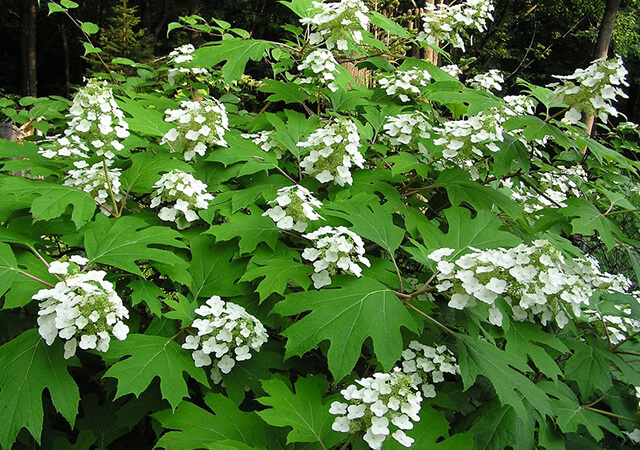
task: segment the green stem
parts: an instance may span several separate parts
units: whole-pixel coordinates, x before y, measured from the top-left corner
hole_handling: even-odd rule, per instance
[[[610,216],[620,214],[624,214],[631,213],[640,212],[640,209],[633,209],[629,210],[625,210],[609,212],[604,213],[603,216],[607,217]]]
[[[456,335],[456,333],[429,315],[425,313],[413,305],[408,302],[407,300],[403,300],[403,304],[416,312],[424,317],[445,332],[454,336]]]
[[[340,449],[341,450],[346,450],[349,444],[351,444],[355,438],[355,434],[352,434],[350,437],[344,444]]]
[[[50,288],[54,288],[55,287],[54,285],[47,282],[25,272],[21,271],[16,271],[20,274],[24,276],[40,283]]]
[[[109,177],[108,167],[107,165],[106,158],[103,156],[102,158],[104,171],[105,175],[105,179],[109,190],[109,194],[114,208],[113,213],[116,218],[119,217],[118,210],[119,212],[118,204],[116,200],[113,192],[111,183]]]
[[[587,405],[581,405],[581,408],[587,410],[608,416],[637,423],[639,422],[637,419],[631,418],[606,411],[595,408],[593,408]]]

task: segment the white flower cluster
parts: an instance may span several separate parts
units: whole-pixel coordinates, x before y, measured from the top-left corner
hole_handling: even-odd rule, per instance
[[[392,374],[375,373],[372,377],[360,379],[340,392],[347,403],[336,401],[331,404],[329,412],[337,416],[332,425],[332,429],[337,432],[352,433],[364,432],[364,439],[372,450],[380,449],[389,435],[405,447],[410,447],[415,441],[403,431],[413,429],[413,423],[420,420],[419,413],[421,408],[422,396],[412,381],[412,377],[396,369]]]
[[[215,359],[215,364],[211,372],[212,379],[218,384],[222,378],[220,372],[227,375],[237,362],[251,359],[252,355],[251,350],[257,352],[268,339],[267,331],[261,322],[239,305],[229,302],[225,302],[218,296],[213,296],[206,301],[206,305],[199,306],[194,312],[200,317],[195,319],[191,325],[198,330],[197,336],[187,336],[182,347],[189,350],[194,350],[192,356],[197,367],[210,366]]]
[[[301,78],[299,82],[306,84],[311,84],[319,81],[320,85],[328,87],[333,92],[337,91],[339,87],[335,80],[335,74],[339,65],[330,50],[322,49],[317,49],[307,55],[303,61],[298,67],[299,72],[310,67],[314,77]]]
[[[121,184],[119,179],[121,172],[119,168],[108,169],[109,162],[105,168],[105,163],[100,162],[91,166],[85,161],[75,161],[74,165],[76,169],[69,170],[63,184],[67,186],[75,187],[94,197],[94,199],[102,208],[103,213],[108,214],[112,207],[109,191],[113,194],[113,200],[117,202],[121,201],[123,197],[120,191]]]
[[[52,345],[57,336],[66,341],[64,345],[64,357],[68,359],[75,355],[78,346],[84,350],[93,349],[104,352],[108,351],[111,335],[120,340],[126,339],[129,329],[122,320],[129,317],[128,311],[115,291],[112,284],[104,279],[106,271],[89,271],[85,273],[80,272],[79,266],[84,266],[89,261],[85,258],[75,255],[66,262],[51,262],[49,269],[50,274],[62,275],[63,279],[56,284],[54,288],[41,290],[31,298],[41,301],[38,316],[39,333],[48,345]]]
[[[175,221],[179,230],[189,227],[190,223],[198,219],[198,215],[196,210],[207,208],[210,202],[215,197],[207,192],[207,185],[201,181],[196,179],[190,174],[176,169],[163,175],[154,185],[153,197],[151,201],[150,207],[154,208],[162,204],[170,204],[167,206],[163,206],[158,215],[161,220],[168,221]]]
[[[444,373],[448,373],[454,375],[460,375],[460,370],[455,357],[452,352],[443,345],[436,347],[427,346],[417,341],[412,341],[402,354],[402,372],[412,377],[412,383],[417,387],[421,388],[423,397],[426,398],[432,398],[436,396],[435,388],[435,384],[439,383],[444,381]]]
[[[504,83],[504,78],[501,72],[495,69],[492,69],[488,72],[476,75],[470,81],[469,79],[469,84],[473,89],[489,91],[493,90],[500,91],[502,90],[502,83]]]
[[[553,319],[561,329],[569,322],[568,311],[578,318],[581,313],[581,305],[589,305],[589,300],[596,289],[624,291],[628,282],[624,277],[600,273],[597,263],[591,259],[567,259],[546,240],[537,240],[530,246],[523,244],[511,249],[498,248],[485,250],[470,249],[474,252],[462,256],[455,261],[448,261],[444,258],[454,253],[454,249],[444,248],[435,251],[428,257],[437,263],[437,291],[450,294],[449,307],[461,310],[475,306],[478,300],[486,305],[489,313],[489,322],[502,327],[503,313],[495,302],[500,295],[511,306],[512,318],[517,321],[533,321],[537,317],[544,326]]]
[[[259,146],[263,151],[268,152],[273,151],[277,159],[281,159],[286,150],[284,146],[278,141],[273,137],[274,131],[272,130],[264,130],[257,133],[246,133],[241,135],[243,138],[252,140],[255,144]]]
[[[168,81],[170,85],[175,85],[175,79],[178,74],[209,75],[208,69],[197,67],[178,67],[182,64],[192,61],[193,57],[192,53],[195,51],[195,47],[191,44],[186,44],[176,48],[169,53],[169,59],[168,63],[177,66],[168,69]]]
[[[227,112],[223,104],[214,98],[207,98],[200,101],[182,101],[178,110],[166,110],[165,122],[176,122],[176,126],[169,130],[163,137],[160,144],[173,143],[184,151],[184,157],[186,161],[191,161],[197,155],[204,156],[208,145],[215,145],[226,146],[227,144],[224,138],[225,131],[229,129]]]
[[[322,207],[322,203],[314,197],[310,191],[302,186],[298,185],[283,187],[277,191],[277,197],[267,203],[273,206],[262,215],[268,216],[275,222],[278,228],[286,230],[294,230],[300,232],[304,232],[308,225],[307,220],[315,221],[323,218],[315,210]]]
[[[473,179],[477,179],[479,175],[475,165],[476,161],[488,155],[501,149],[495,144],[504,140],[504,130],[502,125],[506,119],[496,110],[488,110],[481,114],[464,119],[445,122],[442,127],[434,127],[433,131],[438,136],[434,141],[435,145],[443,147],[442,155],[444,160],[452,162],[464,169],[469,170]]]
[[[317,11],[314,16],[300,19],[302,25],[309,25],[313,31],[309,36],[310,45],[324,44],[329,51],[335,47],[340,50],[347,50],[349,42],[361,43],[363,39],[362,31],[367,29],[369,21],[367,14],[369,10],[362,0],[342,0],[332,3],[314,1],[312,10]]]
[[[529,115],[533,115],[535,112],[535,102],[532,98],[522,95],[510,95],[503,98],[506,104],[505,108],[502,108],[505,115],[514,116]]]
[[[569,109],[564,116],[563,121],[573,124],[578,123],[584,114],[591,115],[597,115],[602,121],[606,121],[609,115],[617,117],[618,113],[615,107],[611,105],[611,101],[616,101],[617,97],[627,98],[626,94],[622,91],[621,86],[630,86],[626,81],[627,71],[623,64],[622,60],[619,56],[610,60],[600,59],[595,61],[585,69],[577,69],[572,75],[555,77],[563,80],[563,84],[554,83],[548,86],[554,88],[554,94],[559,102],[567,105]]]
[[[427,9],[423,15],[423,30],[418,34],[417,39],[431,45],[437,45],[440,43],[449,43],[454,47],[465,50],[464,42],[460,34],[460,30],[464,28],[474,28],[480,31],[486,30],[487,20],[493,20],[492,14],[494,10],[494,6],[491,0],[468,0],[464,2],[452,5],[440,4],[436,6],[428,3],[425,5]]]
[[[558,167],[559,172],[553,172],[551,171],[542,173],[539,180],[540,192],[534,191],[521,184],[519,185],[515,184],[512,179],[506,179],[502,180],[502,185],[510,189],[512,199],[521,204],[526,212],[531,214],[546,208],[553,208],[566,207],[565,201],[570,197],[580,198],[582,194],[576,181],[583,182],[587,182],[587,175],[582,166],[578,165],[567,169],[563,166]]]
[[[318,289],[331,283],[330,276],[339,272],[346,273],[351,273],[357,277],[361,276],[362,269],[359,264],[360,263],[370,268],[370,262],[365,256],[364,242],[359,236],[345,227],[341,226],[334,228],[330,226],[325,226],[303,236],[308,239],[314,240],[315,247],[305,249],[302,254],[303,258],[312,262],[315,272],[312,276],[314,287]]]
[[[85,87],[79,90],[74,97],[73,103],[69,111],[69,123],[64,135],[55,139],[53,149],[40,150],[41,154],[47,158],[77,156],[85,159],[93,154],[110,159],[116,157],[112,150],[119,151],[125,148],[121,141],[130,135],[128,123],[124,119],[124,114],[115,101],[112,89],[107,87],[107,82],[94,79],[90,79]]]
[[[322,183],[333,181],[340,186],[347,184],[352,184],[353,180],[350,169],[355,165],[363,169],[365,160],[359,150],[360,146],[360,136],[356,124],[348,118],[334,121],[312,133],[306,141],[297,143],[297,146],[309,149],[310,153],[299,163],[305,173],[313,176]]]
[[[397,95],[402,102],[409,102],[411,98],[420,95],[422,87],[428,86],[432,78],[431,74],[427,70],[413,69],[403,71],[399,70],[390,75],[381,77],[378,81],[378,85],[385,90],[388,95],[392,96]]]
[[[386,118],[386,123],[382,126],[388,139],[390,144],[395,146],[404,145],[410,145],[420,139],[430,137],[429,130],[432,128],[425,114],[419,111],[407,114],[402,114],[395,116],[390,116]]]
[[[458,65],[454,64],[443,66],[439,68],[454,78],[458,79],[459,77],[462,73],[462,71]]]

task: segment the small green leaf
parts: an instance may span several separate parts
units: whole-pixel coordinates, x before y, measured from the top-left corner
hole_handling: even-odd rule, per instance
[[[399,37],[404,39],[409,38],[409,34],[406,29],[387,17],[381,14],[376,11],[370,11],[368,15],[372,24],[377,26],[386,31],[390,34],[395,35]]]
[[[109,351],[109,356],[115,358],[127,358],[113,364],[104,375],[105,378],[117,378],[118,384],[116,399],[130,393],[139,396],[157,376],[160,380],[160,388],[163,398],[167,400],[174,410],[184,397],[188,396],[187,384],[183,375],[185,373],[204,385],[208,385],[207,375],[203,369],[196,367],[189,351],[182,349],[180,345],[171,339],[159,336],[129,334],[125,341],[112,340]]]
[[[69,0],[61,0],[61,4],[66,8],[70,9],[74,9],[79,7],[79,4],[73,1]]]
[[[88,35],[92,35],[97,33],[99,31],[99,27],[95,24],[91,22],[83,22],[82,21],[81,26],[82,31]]]
[[[50,1],[47,5],[49,10],[48,15],[59,12],[65,12],[68,10],[67,9],[60,5],[54,2]]]
[[[214,235],[218,241],[228,241],[233,239],[239,237],[239,248],[241,254],[252,252],[260,242],[265,242],[273,249],[280,235],[280,233],[272,219],[262,215],[262,210],[254,205],[249,208],[250,214],[239,212],[231,216],[227,222],[221,225],[216,225],[210,228],[206,233]]]
[[[165,226],[149,226],[142,218],[131,216],[126,216],[111,220],[101,214],[92,225],[86,230],[84,240],[87,256],[92,262],[98,262],[111,265],[138,275],[143,275],[134,261],[148,260],[180,266],[187,266],[186,262],[176,255],[169,247],[186,248],[185,244],[180,241],[181,234]]]
[[[180,23],[176,22],[172,22],[168,24],[167,29],[167,33],[166,35],[168,39],[170,32],[176,29],[182,28],[184,26]]]
[[[283,294],[288,285],[291,280],[306,291],[311,283],[309,276],[313,273],[313,268],[309,265],[298,262],[291,259],[272,259],[263,265],[259,265],[249,269],[242,277],[239,281],[252,281],[258,278],[265,277],[258,285],[256,289],[260,297],[260,301],[264,300],[273,293]]]
[[[83,46],[85,50],[84,55],[85,56],[95,53],[101,53],[103,49],[98,48],[87,42],[83,42]]]
[[[565,201],[567,206],[559,209],[559,212],[567,217],[574,217],[571,221],[574,233],[590,235],[596,231],[609,250],[616,246],[616,238],[620,239],[624,239],[624,234],[616,222],[613,221],[600,212],[590,201],[584,198],[570,198]]]
[[[129,283],[128,286],[132,291],[131,296],[131,305],[134,306],[142,302],[146,304],[152,314],[158,317],[162,315],[162,299],[166,298],[166,293],[155,284],[149,281],[142,279],[138,279]]]
[[[0,242],[0,297],[10,289],[15,279],[17,278],[19,270],[15,256],[10,246]]]
[[[252,39],[248,40],[232,38],[219,41],[210,45],[206,45],[196,50],[193,54],[194,58],[191,64],[194,67],[213,67],[221,62],[226,61],[222,68],[222,73],[226,82],[230,82],[239,79],[244,72],[245,67],[249,60],[258,61],[263,57],[266,51],[275,45],[267,41]]]
[[[317,442],[324,448],[329,448],[341,441],[343,437],[330,429],[334,418],[328,411],[329,407],[326,400],[324,403],[322,397],[323,393],[318,386],[318,380],[310,378],[297,378],[293,393],[282,380],[278,379],[267,380],[262,382],[263,387],[268,396],[257,399],[262,405],[272,407],[256,413],[269,425],[280,427],[291,427],[292,429],[287,436],[287,444],[298,442]]]
[[[519,418],[525,421],[528,415],[523,399],[527,400],[541,415],[552,415],[552,410],[548,399],[544,392],[525,376],[513,368],[527,373],[530,369],[524,361],[522,355],[517,355],[499,349],[490,343],[463,335],[457,335],[458,349],[458,359],[465,390],[470,388],[475,382],[478,375],[483,375],[491,382],[502,404],[512,406]]]
[[[191,291],[194,299],[203,298],[208,298],[214,295],[225,297],[237,296],[243,292],[236,281],[245,273],[246,263],[234,260],[238,248],[231,243],[215,242],[211,236],[201,235],[193,238],[189,241],[192,257],[189,269],[192,276]]]

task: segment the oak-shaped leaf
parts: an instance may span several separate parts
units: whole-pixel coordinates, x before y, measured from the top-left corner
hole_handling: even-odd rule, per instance
[[[10,449],[21,429],[25,427],[40,445],[44,417],[43,408],[43,390],[47,390],[56,409],[73,428],[77,413],[80,397],[78,387],[68,371],[69,366],[78,366],[78,358],[64,359],[62,344],[56,339],[52,346],[47,346],[45,342],[39,335],[36,328],[27,331],[0,347],[0,433],[0,448]]]
[[[320,377],[319,379],[309,378],[299,378],[294,385],[294,392],[281,380],[276,378],[262,382],[263,389],[269,395],[258,399],[258,401],[269,408],[257,413],[264,421],[270,425],[278,427],[291,427],[292,429],[287,436],[287,444],[298,442],[309,442],[316,443],[317,448],[330,448],[345,438],[332,430],[331,426],[335,417],[329,413],[329,405],[327,400],[322,401],[323,392],[319,385],[327,381]]]
[[[569,349],[562,343],[562,341],[550,333],[542,331],[538,325],[531,323],[526,323],[512,322],[506,333],[507,343],[506,350],[514,354],[524,355],[528,355],[537,368],[548,377],[555,380],[561,373],[560,369],[555,361],[544,348],[547,347],[554,349],[558,353],[568,353]]]
[[[556,417],[556,422],[560,429],[564,433],[571,433],[578,432],[578,427],[582,425],[597,442],[605,436],[602,430],[607,430],[617,435],[621,435],[619,429],[609,420],[604,416],[596,412],[591,411],[582,407],[574,392],[565,384],[559,381],[545,381],[538,383],[539,387],[549,394],[554,417]],[[583,376],[588,377],[591,375],[587,372],[583,372]]]
[[[189,351],[182,349],[180,345],[170,338],[158,336],[135,334],[129,334],[125,341],[118,341],[112,340],[108,356],[115,358],[125,358],[112,365],[103,376],[118,379],[118,387],[115,399],[130,393],[139,396],[149,385],[155,377],[159,377],[162,396],[175,409],[184,397],[188,396],[187,384],[182,373],[185,373],[204,385],[208,385],[208,380],[204,369],[196,367]]]
[[[198,406],[186,401],[181,402],[174,411],[168,410],[161,411],[153,415],[165,429],[172,430],[163,435],[157,443],[155,448],[164,448],[174,450],[188,450],[205,448],[215,450],[226,448],[267,450],[267,443],[264,423],[255,412],[244,412],[239,410],[230,399],[219,394],[207,393],[204,398],[205,404],[212,410],[214,414]]]
[[[250,214],[239,212],[231,216],[228,221],[220,225],[214,225],[205,233],[214,235],[217,241],[228,241],[239,237],[239,249],[241,254],[252,252],[260,242],[265,242],[272,248],[274,248],[280,233],[272,219],[262,215],[262,210],[254,205],[249,208]]]
[[[87,257],[93,262],[97,262],[114,266],[134,274],[143,275],[135,261],[144,260],[156,261],[176,266],[186,266],[186,262],[178,256],[169,247],[183,248],[187,246],[179,240],[182,234],[166,226],[151,226],[141,218],[132,216],[126,216],[111,220],[100,214],[86,231],[84,240]]]
[[[528,415],[523,399],[525,399],[542,415],[551,415],[552,411],[548,397],[541,389],[528,378],[521,373],[531,371],[522,355],[518,355],[501,350],[488,342],[458,334],[457,339],[459,353],[458,357],[463,383],[466,390],[474,384],[478,375],[482,375],[490,381],[494,388],[501,403],[511,405],[519,418],[525,420]]]
[[[403,350],[401,327],[418,333],[416,321],[392,290],[373,279],[345,277],[341,281],[341,289],[330,289],[290,294],[273,308],[273,312],[283,315],[292,316],[309,311],[309,313],[282,332],[288,338],[285,357],[301,355],[315,347],[322,341],[329,340],[330,344],[327,355],[329,368],[337,382],[350,373],[360,356],[364,341],[368,338],[372,338],[374,351],[384,370],[390,370],[400,357]]]

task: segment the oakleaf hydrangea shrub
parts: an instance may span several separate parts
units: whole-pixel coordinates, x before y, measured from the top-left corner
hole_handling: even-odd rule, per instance
[[[175,222],[179,229],[183,229],[189,227],[191,223],[199,219],[197,211],[207,208],[210,201],[214,199],[213,195],[207,192],[207,185],[188,173],[176,169],[163,175],[154,185],[154,189],[151,200],[150,207],[153,208],[163,205],[158,214],[159,218],[164,221]]]
[[[488,0],[449,2],[429,7],[419,19],[381,9],[382,2],[290,0],[279,5],[299,17],[285,29],[285,42],[257,40],[234,24],[190,16],[168,26],[182,46],[121,74],[117,63],[79,88],[71,102],[57,97],[24,99],[14,117],[20,126],[33,120],[44,133],[13,144],[0,139],[0,370],[0,448],[67,448],[91,441],[112,449],[130,442],[145,448],[208,447],[288,448],[310,446],[328,450],[454,447],[462,449],[567,446],[622,448],[637,439],[638,305],[636,262],[640,203],[637,162],[626,157],[634,152],[635,125],[616,126],[613,103],[624,95],[626,71],[618,57],[581,70],[548,89],[508,77],[500,66],[488,72],[457,50],[482,40],[494,7]],[[121,431],[106,434],[89,419],[116,410]],[[444,67],[410,57],[410,48],[434,46]],[[611,119],[589,140],[576,115]],[[184,41],[196,29],[206,43],[198,48]],[[73,2],[55,3],[49,8],[74,14]],[[414,29],[401,28],[410,19]]]
[[[125,340],[130,329],[122,320],[129,318],[129,313],[110,281],[105,280],[106,272],[93,270],[81,272],[78,265],[85,265],[88,259],[75,255],[66,262],[53,261],[49,267],[49,273],[61,275],[61,279],[53,288],[40,290],[31,299],[39,301],[38,322],[38,331],[48,345],[52,345],[57,336],[64,341],[64,357],[68,359],[75,355],[77,348],[85,350],[94,349],[101,352],[108,351],[112,335],[119,340]]]
[[[192,355],[196,367],[208,366],[214,364],[211,373],[212,379],[217,383],[222,380],[222,374],[228,374],[238,362],[251,359],[252,355],[251,351],[258,352],[262,346],[268,339],[267,331],[261,322],[239,305],[229,302],[225,302],[218,296],[213,296],[194,311],[200,317],[194,320],[190,326],[198,330],[196,335],[187,336],[182,347],[189,350],[193,350]]]

